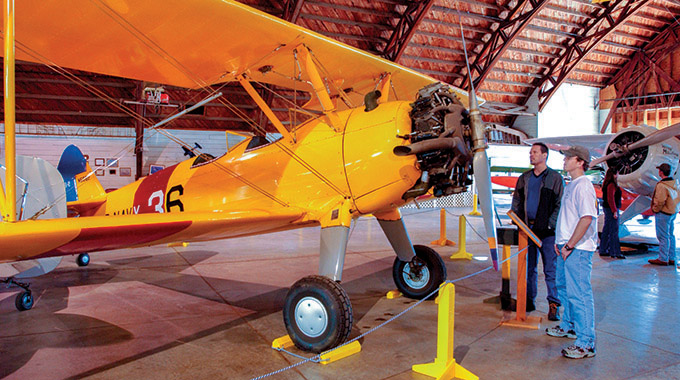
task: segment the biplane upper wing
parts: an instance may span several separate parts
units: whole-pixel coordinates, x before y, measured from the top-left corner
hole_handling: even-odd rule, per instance
[[[412,99],[419,88],[437,81],[428,76],[375,56],[231,0],[206,0],[202,1],[162,0],[129,1],[121,0],[22,0],[16,4],[16,28],[17,59],[53,64],[64,67],[189,88],[196,88],[233,80],[240,74],[247,73],[252,80],[288,88],[307,89],[303,56],[295,51],[304,46],[308,47],[327,80],[326,85],[332,96],[342,89],[361,105],[365,92],[373,91],[382,74],[391,73],[393,91],[398,99]],[[463,102],[467,103],[467,93],[457,90]]]
[[[0,263],[35,258],[54,256],[141,246],[180,241],[200,241],[204,235],[209,234],[211,239],[244,236],[253,234],[271,232],[288,228],[305,214],[302,210],[289,207],[281,210],[253,210],[234,212],[214,212],[160,213],[113,216],[98,216],[79,218],[35,220],[23,221],[19,223],[0,223]]]

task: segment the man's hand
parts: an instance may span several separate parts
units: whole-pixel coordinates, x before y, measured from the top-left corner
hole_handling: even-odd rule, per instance
[[[563,259],[564,260],[571,254],[572,250],[568,250],[567,251],[566,246],[563,246],[560,252],[559,252]]]
[[[614,219],[618,219],[619,214],[618,209],[614,214],[613,212],[613,217]]]

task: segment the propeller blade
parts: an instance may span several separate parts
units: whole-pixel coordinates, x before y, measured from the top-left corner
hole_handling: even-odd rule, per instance
[[[617,158],[622,155],[624,153],[612,152],[595,160],[592,160],[589,166],[590,168],[594,167],[599,164],[613,158]]]
[[[470,116],[472,131],[474,158],[473,156],[473,167],[476,187],[481,208],[493,266],[496,271],[499,270],[496,238],[495,209],[492,194],[492,185],[490,175],[490,169],[486,150],[488,146],[485,141],[484,136],[484,128],[479,109],[476,94],[472,88],[469,95],[470,107]]]
[[[642,139],[631,144],[628,147],[629,150],[633,150],[662,142],[663,141],[678,135],[680,135],[680,122],[670,126],[656,131],[650,134]]]
[[[612,158],[617,158],[625,154],[630,151],[662,142],[670,138],[680,135],[680,122],[652,133],[640,140],[626,146],[619,152],[614,151],[591,162],[590,167],[593,167]]]

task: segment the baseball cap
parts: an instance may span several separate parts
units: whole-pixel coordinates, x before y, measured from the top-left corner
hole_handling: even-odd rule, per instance
[[[671,169],[670,165],[667,163],[663,163],[656,167],[656,168],[660,170],[665,173],[670,173]]]
[[[575,156],[586,162],[590,162],[590,155],[589,151],[586,147],[578,145],[574,145],[565,150],[562,150],[559,152],[568,157],[570,157]]]

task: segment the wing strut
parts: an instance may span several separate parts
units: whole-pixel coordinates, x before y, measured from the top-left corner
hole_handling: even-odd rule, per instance
[[[6,168],[5,179],[6,194],[2,192],[3,201],[0,205],[2,205],[2,216],[5,221],[13,222],[16,221],[16,156],[15,125],[15,54],[14,33],[15,29],[14,24],[14,0],[6,0],[3,9],[5,38],[4,43],[4,98],[5,148],[5,164]]]
[[[293,137],[278,118],[267,104],[252,86],[249,81],[244,74],[237,77],[238,80],[241,85],[256,103],[267,117],[272,123],[279,133],[283,136],[285,140],[291,142],[295,142]]]

